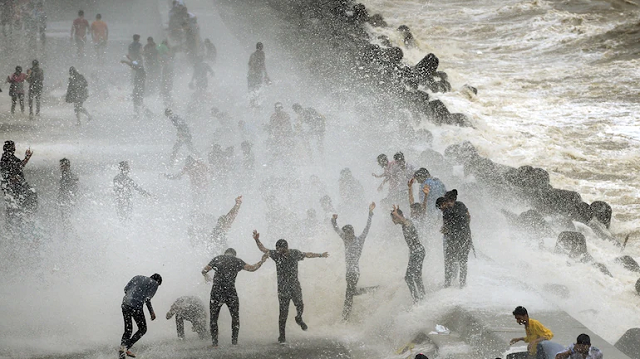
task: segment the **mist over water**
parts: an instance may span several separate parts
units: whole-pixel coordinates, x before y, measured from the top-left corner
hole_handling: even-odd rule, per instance
[[[261,256],[250,235],[257,228],[266,247],[273,248],[276,240],[285,237],[293,248],[313,252],[330,252],[329,259],[306,259],[299,264],[308,332],[301,332],[290,316],[286,334],[290,343],[333,339],[351,349],[353,357],[390,357],[418,331],[425,330],[455,305],[477,310],[502,310],[524,304],[531,312],[561,308],[611,343],[629,328],[637,325],[637,296],[632,290],[637,276],[613,262],[620,248],[586,232],[590,253],[612,271],[613,279],[586,264],[569,263],[565,257],[551,253],[556,238],[544,238],[545,249],[511,231],[498,209],[527,210],[522,204],[496,200],[493,194],[475,190],[474,178],[464,178],[459,168],[451,171],[420,163],[418,154],[429,146],[420,139],[406,139],[399,133],[397,119],[365,109],[378,99],[361,92],[354,98],[340,98],[316,85],[291,45],[277,42],[282,20],[265,8],[263,17],[237,27],[208,1],[190,0],[186,5],[198,18],[202,38],[210,38],[219,51],[207,94],[194,103],[189,85],[193,69],[182,54],[177,55],[173,110],[189,124],[200,159],[206,162],[212,143],[234,147],[231,171],[221,174],[210,168],[214,177],[205,202],[205,218],[194,224],[213,229],[218,216],[228,213],[238,195],[243,195],[243,205],[228,235],[229,243],[247,263],[256,263]],[[89,20],[100,10],[112,33],[106,66],[99,70],[92,61],[92,48],[87,46],[88,59],[78,63],[66,38],[75,11],[52,20],[49,32],[61,38],[42,60],[47,97],[39,120],[1,117],[5,139],[15,140],[19,158],[29,146],[35,154],[25,169],[27,180],[38,190],[40,203],[33,241],[11,238],[3,231],[0,259],[0,355],[8,358],[77,353],[94,358],[113,357],[122,332],[121,303],[123,287],[133,275],[160,273],[165,280],[152,301],[158,317],[138,345],[150,355],[206,346],[210,341],[199,342],[187,324],[187,342],[177,342],[174,322],[163,317],[178,296],[195,295],[208,303],[210,288],[199,272],[215,254],[188,235],[192,223],[193,197],[188,177],[171,181],[162,175],[179,171],[188,152],[183,147],[176,165],[169,163],[176,130],[162,114],[165,108],[157,94],[144,99],[154,117],[133,119],[129,68],[119,64],[133,33],[154,37],[158,44],[165,36],[158,30],[157,21],[166,21],[167,4],[161,1],[157,11],[139,12],[139,23],[112,18],[109,11],[123,15],[119,7],[104,4],[85,10]],[[420,124],[434,133],[434,149],[442,152],[446,146],[469,138],[486,157],[513,166],[532,164],[548,169],[554,186],[579,191],[587,202],[604,199],[614,207],[613,233],[637,233],[633,224],[638,216],[637,187],[639,135],[635,134],[635,60],[619,59],[586,40],[631,21],[636,12],[587,4],[577,9],[549,2],[438,3],[368,0],[364,4],[385,16],[391,27],[381,32],[399,41],[392,29],[403,23],[410,26],[420,45],[404,54],[413,64],[430,51],[437,54],[455,89],[467,83],[479,88],[479,96],[470,98],[457,91],[439,96],[454,111],[470,115],[475,129]],[[381,171],[374,159],[381,153],[391,156],[400,149],[415,167],[426,166],[451,188],[457,188],[472,214],[472,229],[479,258],[470,258],[468,287],[443,289],[442,241],[437,233],[422,239],[427,251],[423,274],[428,293],[425,301],[413,306],[404,278],[408,252],[399,226],[392,226],[388,207],[379,202],[387,193],[375,191],[380,182],[370,175]],[[240,349],[276,342],[278,314],[275,267],[271,260],[255,273],[241,272],[237,279],[241,318]],[[309,158],[302,143],[289,156],[273,160],[266,149],[264,128],[277,100],[294,119],[293,102],[318,109],[328,119],[324,155]],[[360,286],[381,285],[376,292],[355,297],[352,323],[340,323],[344,293],[344,248],[318,201],[326,193],[332,198],[340,226],[349,223],[360,233],[366,222],[368,202],[378,203],[360,264]],[[134,197],[133,219],[123,225],[116,216],[112,184],[120,160],[130,161],[132,178],[156,198]],[[78,205],[72,214],[72,232],[64,236],[56,203],[59,177],[58,159],[68,157],[81,182]],[[267,69],[275,84],[264,89],[260,109],[249,109],[245,82],[248,59],[257,41],[265,43]],[[88,77],[91,97],[85,105],[96,119],[76,128],[71,105],[59,100],[66,89],[67,70],[72,64]],[[340,198],[338,180],[341,170],[348,167],[364,189],[364,200],[356,205]],[[240,143],[246,139],[254,142],[255,174],[242,168]],[[230,317],[224,307],[219,320],[221,348],[230,347]],[[32,57],[26,54],[2,58],[1,68],[9,75],[18,61],[25,68]],[[232,127],[223,126],[209,114],[213,105],[230,114]],[[561,299],[544,289],[547,283],[567,285],[570,295]],[[96,81],[101,81],[110,97],[98,99]],[[631,239],[625,253],[637,257],[640,249]],[[317,227],[306,220],[309,208],[317,212]],[[1,96],[0,107],[9,110],[7,96]],[[237,129],[239,119],[248,124],[244,133]]]

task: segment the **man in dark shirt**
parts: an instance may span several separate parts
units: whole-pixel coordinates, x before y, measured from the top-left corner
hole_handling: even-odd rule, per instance
[[[347,284],[346,293],[343,311],[343,319],[347,320],[350,314],[353,302],[353,296],[361,294],[356,287],[360,276],[359,269],[359,260],[361,256],[365,239],[370,229],[375,203],[371,203],[369,207],[369,214],[367,223],[361,235],[356,238],[353,226],[349,225],[344,225],[341,230],[337,224],[337,214],[333,215],[331,222],[334,229],[344,242],[345,248],[346,278]]]
[[[472,245],[472,241],[470,229],[470,215],[468,210],[464,203],[457,201],[457,191],[455,189],[446,193],[444,197],[437,198],[436,205],[443,213],[443,224],[441,231],[444,235],[443,245],[444,249],[445,275],[445,281],[444,286],[449,287],[455,274],[455,263],[459,263],[459,276],[460,286],[464,287],[466,283],[468,255]]]
[[[260,261],[253,265],[246,264],[244,261],[236,257],[236,251],[232,248],[225,250],[225,254],[216,257],[201,271],[208,283],[211,280],[207,273],[213,269],[216,272],[213,279],[213,283],[211,291],[210,310],[210,322],[212,341],[214,347],[218,347],[218,327],[217,323],[220,310],[223,304],[226,304],[230,312],[232,320],[232,344],[237,346],[240,325],[239,318],[239,301],[235,285],[237,274],[242,270],[253,272],[259,269],[263,263],[267,260],[268,256],[265,254]]]
[[[397,205],[394,205],[391,213],[391,217],[394,224],[401,224],[404,237],[409,249],[409,262],[405,276],[405,280],[410,290],[414,303],[424,298],[425,294],[425,290],[422,278],[422,268],[425,257],[425,248],[420,242],[418,233],[412,221],[404,217],[402,212]]]
[[[125,330],[123,334],[119,351],[119,358],[123,359],[127,356],[134,357],[136,356],[128,350],[147,332],[146,320],[143,308],[145,303],[149,311],[151,320],[155,320],[156,316],[150,301],[155,294],[158,288],[162,283],[162,277],[156,273],[149,277],[139,275],[132,278],[124,288],[125,295],[121,305],[124,320]],[[131,335],[133,329],[132,318],[136,323],[138,330],[135,334]]]
[[[200,339],[205,339],[207,331],[206,326],[206,308],[200,299],[194,296],[184,296],[177,299],[172,305],[166,315],[166,319],[169,320],[175,315],[177,334],[179,339],[184,339],[185,335],[184,330],[184,320],[191,322],[193,331],[198,333]]]
[[[285,343],[286,339],[285,330],[290,301],[293,301],[297,314],[295,318],[296,323],[301,326],[302,330],[307,330],[307,326],[303,321],[302,316],[304,307],[301,288],[298,276],[298,261],[302,261],[305,258],[328,258],[328,252],[320,253],[302,252],[295,249],[289,249],[287,241],[283,239],[279,239],[276,243],[276,250],[270,250],[264,247],[259,238],[259,233],[254,229],[253,237],[260,251],[268,255],[276,264],[278,288],[279,310],[279,343]]]

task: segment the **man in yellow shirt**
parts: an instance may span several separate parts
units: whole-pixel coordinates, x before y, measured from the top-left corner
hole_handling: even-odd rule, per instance
[[[529,356],[539,359],[544,358],[544,353],[538,353],[538,345],[543,341],[549,340],[553,338],[553,333],[538,321],[534,319],[529,318],[526,308],[519,306],[512,313],[519,325],[525,325],[526,337],[514,338],[510,341],[510,346],[520,341],[528,342],[528,348]]]

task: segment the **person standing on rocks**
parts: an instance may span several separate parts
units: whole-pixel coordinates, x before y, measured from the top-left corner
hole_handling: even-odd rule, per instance
[[[286,343],[286,331],[285,331],[290,302],[293,301],[297,313],[295,320],[302,330],[307,330],[307,326],[302,317],[304,308],[302,296],[302,292],[298,276],[298,261],[302,261],[306,258],[326,258],[330,255],[327,252],[321,253],[302,252],[295,249],[289,249],[287,240],[279,239],[276,243],[276,250],[270,250],[264,247],[259,238],[259,233],[254,229],[253,236],[259,250],[268,255],[276,264],[278,288],[279,310],[279,334],[278,343]]]

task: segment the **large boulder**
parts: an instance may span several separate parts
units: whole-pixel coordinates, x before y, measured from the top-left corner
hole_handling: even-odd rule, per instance
[[[610,227],[610,225],[612,214],[612,209],[610,205],[603,201],[595,201],[590,205],[591,211],[594,217],[608,228]]]
[[[373,14],[369,19],[369,23],[374,27],[386,27],[388,26],[383,17],[381,14]]]
[[[624,268],[631,271],[640,273],[640,266],[635,260],[635,259],[628,255],[624,255],[619,257],[614,260],[618,263],[622,264]]]
[[[631,358],[640,358],[640,328],[631,328],[615,343],[615,347],[626,355]]]
[[[556,245],[555,250],[558,253],[565,253],[571,258],[578,258],[583,257],[588,254],[586,240],[583,234],[576,232],[564,231],[559,234]]]
[[[439,65],[439,60],[435,54],[429,53],[421,60],[415,65],[415,69],[419,76],[422,81],[426,81],[427,79],[432,77],[435,73]]]
[[[524,189],[550,189],[550,178],[548,172],[540,168],[535,168],[531,166],[522,166],[518,168],[510,170],[506,175],[508,182],[514,186]]]
[[[533,199],[534,207],[543,213],[548,213],[565,215],[571,218],[577,217],[579,203],[582,203],[582,199],[579,193],[572,191],[552,188],[544,190],[545,189],[539,190],[531,194],[535,197]]]
[[[449,118],[451,114],[444,103],[440,100],[429,101],[429,106],[430,110],[431,118],[434,123],[440,125],[444,124],[448,124]]]
[[[531,209],[521,213],[518,217],[518,223],[521,227],[523,229],[532,233],[536,235],[547,235],[553,233],[550,227],[540,212],[533,209]]]
[[[469,164],[476,160],[480,157],[476,149],[472,143],[468,141],[465,141],[461,143],[448,146],[444,151],[444,155],[450,162],[465,165]]]

